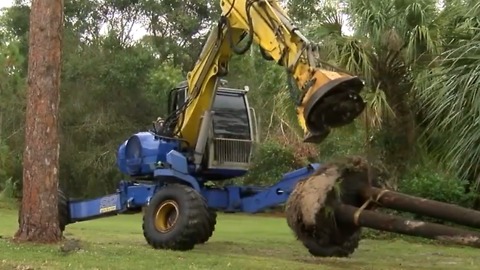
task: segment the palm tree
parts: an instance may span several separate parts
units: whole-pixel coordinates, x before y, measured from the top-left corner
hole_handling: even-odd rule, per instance
[[[423,0],[419,1],[409,0],[398,1],[384,0],[369,1],[363,0],[351,0],[347,1],[324,1],[318,9],[314,19],[309,19],[312,40],[322,40],[321,45],[324,58],[363,78],[366,83],[367,89],[365,97],[369,104],[366,114],[368,124],[376,133],[375,140],[387,164],[401,175],[413,153],[416,139],[416,127],[411,98],[415,79],[419,71],[423,70],[430,61],[441,52],[442,44],[443,25],[450,20],[445,11],[440,9],[435,0]],[[353,29],[352,35],[346,35],[340,31],[347,19]]]
[[[480,123],[479,118],[480,110],[480,5],[477,1],[449,1],[449,8],[457,13],[448,28],[449,35],[445,37],[446,51],[439,55],[422,74],[416,85],[417,95],[424,119],[423,126],[423,138],[428,144],[429,149],[441,163],[445,165],[460,177],[466,177],[471,181],[475,181],[477,188],[480,181]]]

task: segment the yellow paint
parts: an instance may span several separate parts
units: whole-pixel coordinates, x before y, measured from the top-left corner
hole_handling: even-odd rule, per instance
[[[111,212],[117,210],[116,206],[108,206],[110,207],[106,207],[100,208],[99,212],[102,213]]]
[[[223,29],[219,39],[216,27],[211,33],[195,66],[187,77],[189,87],[188,95],[194,94],[193,85],[199,84],[199,94],[186,109],[183,124],[180,129],[180,134],[192,146],[196,145],[203,113],[211,107],[214,94],[216,76],[219,70],[219,66],[227,66],[232,53],[228,38],[226,38],[227,29]],[[277,0],[257,1],[251,9],[253,25],[254,40],[252,45],[260,45],[275,61],[270,63],[274,64],[281,59],[282,51],[287,51],[286,57],[281,61],[284,66],[294,62],[297,54],[303,46],[301,38],[296,33],[290,33],[277,15],[282,14],[287,18],[289,18],[285,11],[279,5]],[[317,78],[316,82],[307,92],[301,104],[297,109],[298,122],[306,135],[308,132],[303,115],[304,106],[312,95],[318,88],[332,80],[343,76],[352,77],[348,75],[311,67],[305,59],[301,58],[293,70],[293,77],[300,88],[313,77]],[[246,5],[247,0],[221,0],[222,14],[226,16],[232,28],[228,30],[234,41],[238,41],[241,34],[245,31],[249,32],[249,27],[247,22]],[[267,15],[273,18],[274,26],[270,26],[265,19]],[[202,71],[208,71],[205,81],[199,81]],[[214,45],[221,46],[218,53],[213,53]],[[213,57],[213,61],[209,66],[206,60]]]
[[[163,233],[170,231],[174,226],[178,218],[179,212],[179,207],[177,203],[175,201],[171,200],[166,200],[168,201],[163,202],[158,208],[156,212],[154,225],[157,230]],[[171,218],[173,214],[174,219],[172,221]]]

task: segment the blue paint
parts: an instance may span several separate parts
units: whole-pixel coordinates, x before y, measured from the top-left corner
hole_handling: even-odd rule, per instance
[[[123,207],[128,210],[129,209],[135,208],[147,205],[151,198],[155,193],[159,185],[153,184],[141,184],[125,181],[121,181],[119,187],[119,192]]]
[[[170,150],[166,156],[166,163],[170,165],[172,170],[173,170],[180,173],[187,174],[189,173],[189,169],[188,162],[185,156],[178,152],[174,150]]]
[[[103,216],[109,213],[115,213],[120,211],[123,209],[120,197],[121,197],[119,193],[89,200],[78,200],[69,202],[70,218],[73,222],[78,221],[87,220]]]
[[[122,173],[133,176],[139,176],[152,175],[158,164],[167,162],[168,154],[173,150],[179,149],[180,144],[179,141],[162,139],[157,137],[150,132],[140,132],[133,135],[127,140],[119,146],[117,153],[117,165]]]
[[[128,210],[134,210],[146,205],[154,194],[158,186],[154,184],[149,185],[147,184],[139,184],[125,181],[121,181],[119,184],[117,193],[93,199],[85,200],[73,200],[69,201],[70,218],[72,222],[87,220],[113,215],[124,212]]]
[[[138,211],[142,207],[147,205],[155,193],[165,185],[172,183],[180,183],[190,186],[203,195],[210,207],[221,211],[257,213],[286,202],[294,187],[297,182],[307,177],[319,168],[321,164],[312,164],[306,167],[286,173],[277,183],[269,187],[228,186],[220,188],[205,187],[205,179],[213,181],[220,181],[244,175],[248,171],[243,169],[217,169],[197,170],[192,163],[192,152],[183,152],[179,140],[159,137],[150,132],[140,132],[133,135],[119,146],[117,153],[117,165],[120,171],[132,177],[132,180],[120,182],[116,193],[102,197],[88,200],[70,201],[69,205],[72,222],[92,219],[121,213],[130,210]],[[141,178],[143,183],[137,183],[135,179]]]
[[[210,207],[224,211],[233,212],[238,212],[257,213],[286,202],[294,187],[297,182],[309,176],[320,167],[320,164],[310,164],[312,165],[284,174],[283,178],[276,184],[266,188],[258,187],[251,187],[229,186],[223,189],[203,189],[202,194],[207,200],[208,204]]]
[[[198,180],[192,176],[187,174],[183,174],[175,170],[171,169],[158,169],[154,171],[154,175],[158,182],[159,183],[163,184],[164,183],[173,183],[171,182],[187,184],[196,190],[200,192],[200,185]]]
[[[156,169],[154,175],[157,180],[150,184],[138,183],[127,181],[120,181],[118,188],[117,193],[89,200],[73,201],[69,202],[71,218],[73,222],[92,219],[136,209],[140,207],[146,206],[156,191],[164,185],[172,182],[183,183],[189,185],[201,193],[206,199],[209,207],[222,211],[237,212],[257,213],[286,202],[294,187],[297,182],[309,176],[320,167],[320,164],[312,164],[303,168],[284,174],[281,180],[277,183],[269,187],[255,187],[229,186],[221,188],[214,188],[201,186],[199,181],[189,174],[185,174],[173,169]]]
[[[189,174],[200,179],[208,179],[213,181],[230,179],[243,176],[249,171],[245,169],[212,169],[212,168],[199,171],[195,171],[193,164],[186,158],[193,153],[181,152],[180,141],[175,139],[167,139],[156,136],[150,132],[139,132],[133,135],[119,146],[117,152],[117,166],[122,173],[131,176],[140,176],[148,178],[153,181],[156,168],[170,168],[184,174]]]

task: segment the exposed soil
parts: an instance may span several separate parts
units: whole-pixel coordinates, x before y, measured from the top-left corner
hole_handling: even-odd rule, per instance
[[[319,174],[317,174],[305,180],[298,183],[290,196],[287,204],[286,213],[287,217],[291,216],[288,221],[290,227],[298,227],[294,224],[300,220],[306,226],[312,226],[316,224],[316,215],[325,205],[327,196],[333,189],[336,182],[340,175],[336,167],[332,166],[327,168]]]
[[[358,191],[369,185],[379,186],[382,170],[369,164],[363,159],[359,157],[350,157],[323,166],[310,177],[298,182],[287,202],[286,213],[287,223],[299,240],[309,249],[310,253],[316,256],[329,256],[342,257],[350,255],[358,246],[360,239],[360,227],[353,224],[341,224],[336,221],[333,210],[336,204],[342,203],[360,207],[364,202]]]

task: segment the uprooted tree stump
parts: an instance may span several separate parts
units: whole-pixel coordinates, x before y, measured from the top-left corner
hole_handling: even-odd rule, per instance
[[[385,188],[384,181],[387,175],[381,167],[370,164],[360,157],[351,157],[344,160],[326,164],[308,178],[298,182],[290,196],[287,202],[285,211],[288,225],[297,237],[313,256],[328,257],[346,257],[353,253],[358,246],[361,238],[361,228],[366,227],[378,230],[439,240],[476,247],[480,247],[480,233],[433,223],[405,219],[375,211],[380,207],[388,208],[415,213],[453,222],[467,226],[480,227],[480,212],[453,205],[411,196],[391,191]]]

